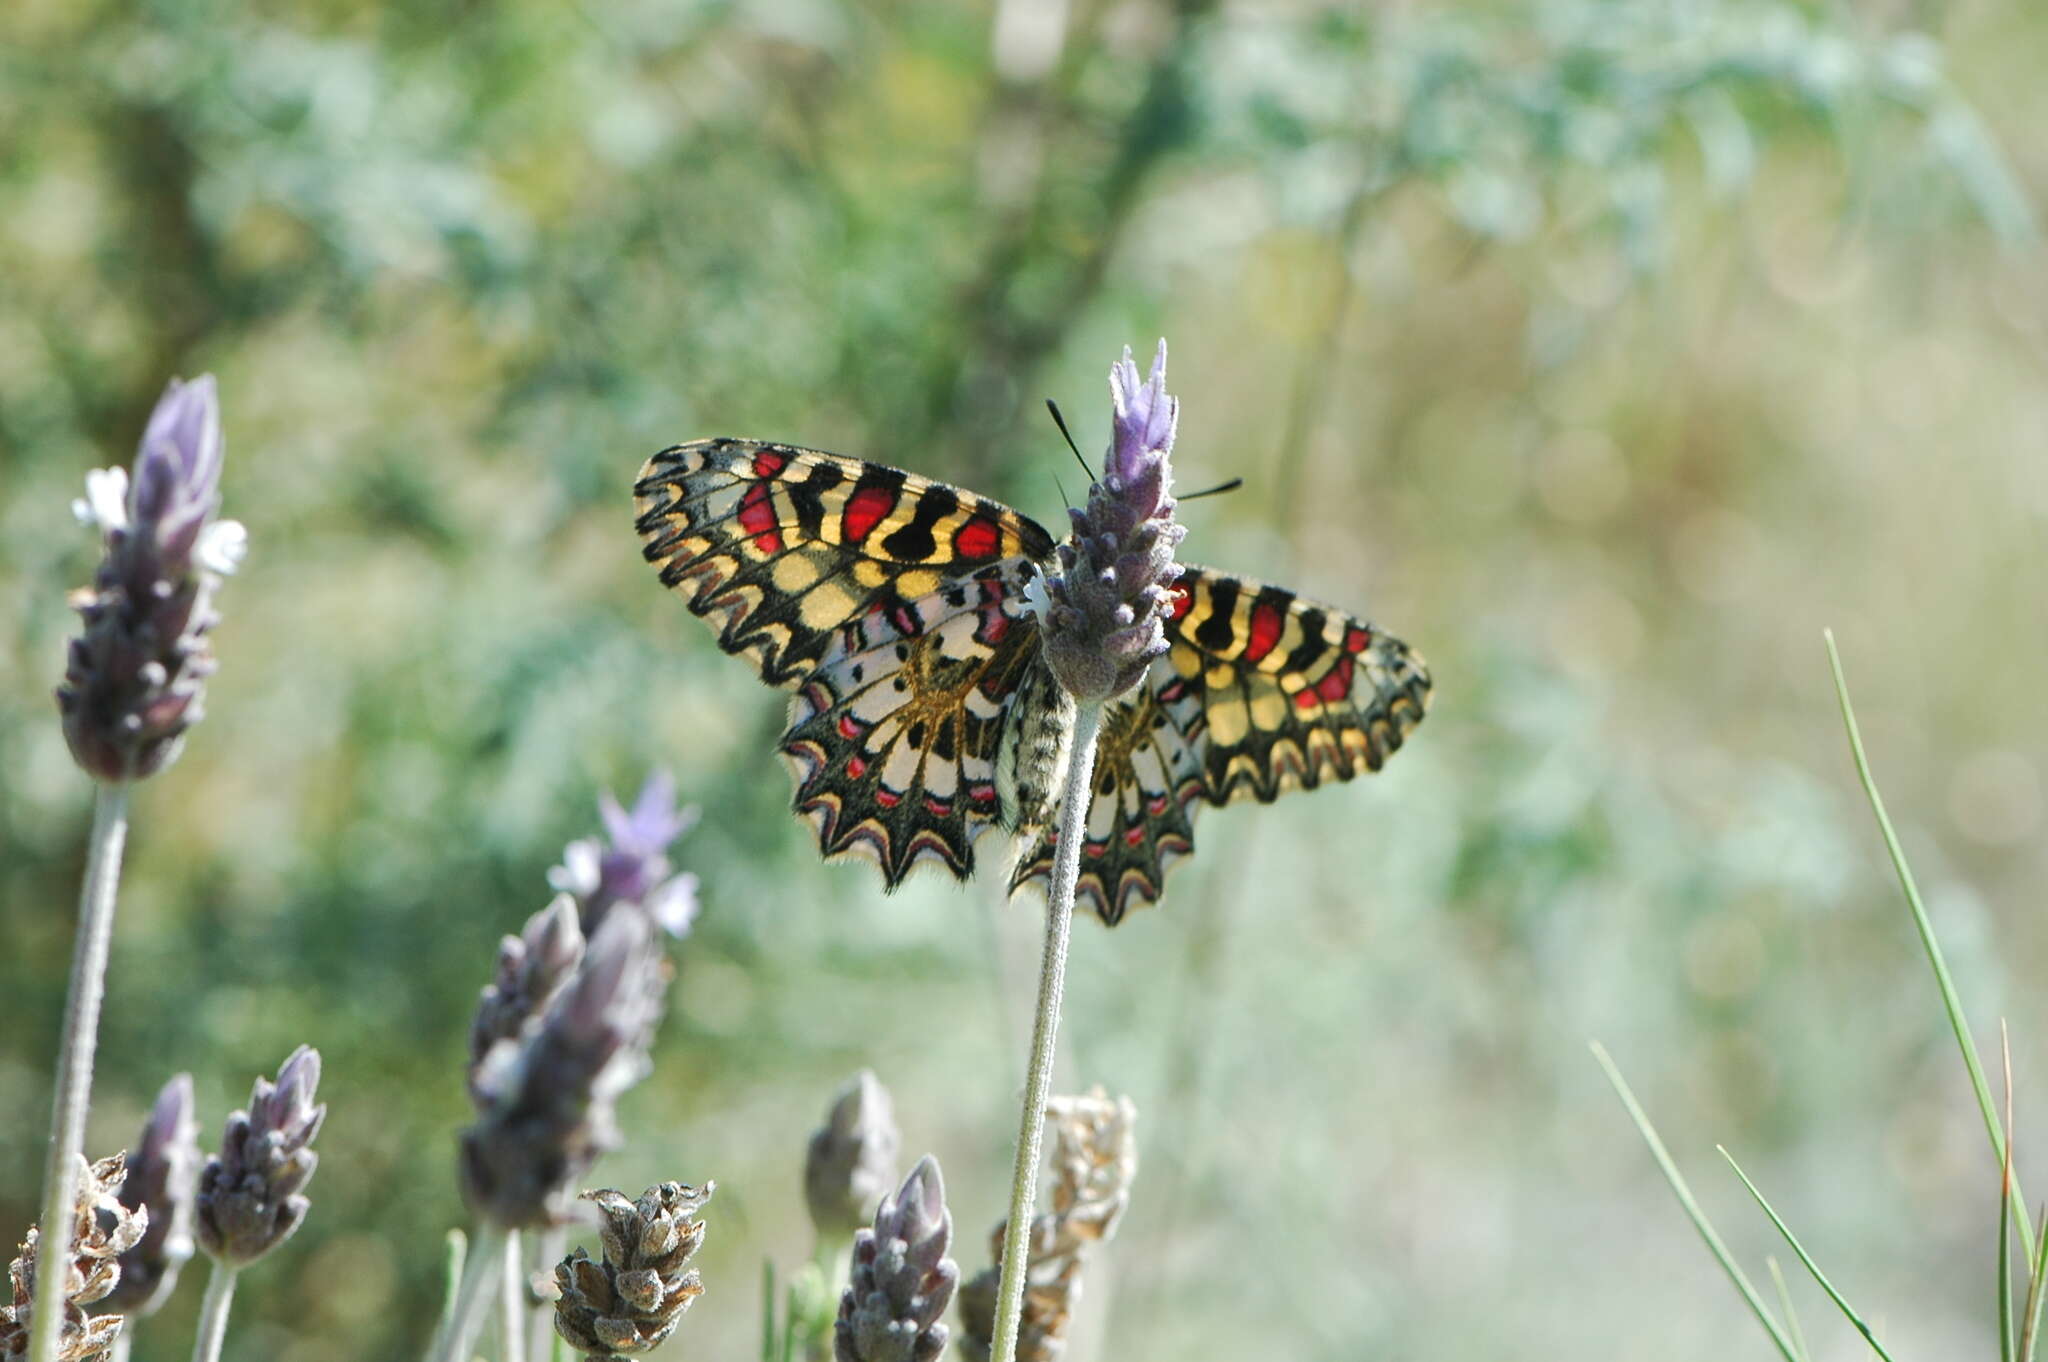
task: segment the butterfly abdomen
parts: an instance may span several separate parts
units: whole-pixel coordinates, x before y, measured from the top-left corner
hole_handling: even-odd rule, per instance
[[[1050,824],[1057,792],[1064,780],[1074,709],[1072,697],[1058,684],[1042,655],[1035,655],[1022,676],[999,741],[996,762],[996,787],[1000,805],[999,826],[1013,830],[1036,828]]]

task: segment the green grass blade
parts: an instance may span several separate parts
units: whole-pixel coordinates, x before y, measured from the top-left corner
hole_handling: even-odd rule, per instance
[[[2001,1362],[2014,1362],[2013,1306],[2010,1271],[2011,1209],[2012,1205],[2011,1184],[2009,1174],[2002,1179],[1996,1260],[1998,1278],[1997,1297]]]
[[[1800,1355],[1774,1318],[1697,1203],[1683,1177],[1605,1048],[1596,1040],[1590,1047],[1678,1200],[1709,1249],[1788,1362],[1801,1362]]]
[[[763,1257],[761,1362],[776,1362],[776,1273],[772,1259]]]
[[[1812,1353],[1805,1338],[1783,1274],[1776,1256],[1767,1256],[1766,1264],[1786,1318],[1787,1327],[1794,1347],[1802,1362],[1811,1362]]]
[[[2043,1287],[2044,1275],[2048,1275],[2048,1235],[2044,1237],[2033,1263],[2019,1353],[2021,1362],[2033,1362],[2041,1315],[2044,1292]],[[2042,1219],[2048,1222],[2048,1206],[2043,1206]]]
[[[1837,648],[1831,630],[1823,631],[1837,695],[1857,771],[1898,877],[1935,978],[1992,1143],[1994,1161],[2004,1165],[2006,1139],[1960,1000],[1921,897],[1872,775],[1849,696]],[[2013,1187],[2015,1217],[2024,1252],[2030,1261],[2037,1257],[2034,1233],[2018,1184]]]
[[[1770,1203],[1724,1147],[1717,1145],[1717,1149],[1800,1260],[1803,1265],[1847,1319],[1885,1362],[1893,1362],[1876,1338],[1872,1329],[1839,1292],[1778,1214]]]

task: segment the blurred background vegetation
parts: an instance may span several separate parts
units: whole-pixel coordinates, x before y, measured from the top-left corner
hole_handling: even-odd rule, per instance
[[[498,938],[546,901],[545,869],[595,823],[594,796],[666,765],[706,814],[677,857],[705,881],[654,1075],[624,1106],[632,1146],[599,1168],[611,1185],[717,1178],[699,1302],[670,1354],[750,1356],[763,1255],[792,1266],[810,1250],[798,1183],[803,1144],[838,1081],[869,1064],[895,1092],[907,1150],[941,1157],[969,1273],[1000,1210],[1037,929],[1030,903],[926,878],[885,902],[871,872],[819,866],[769,751],[783,708],[661,591],[639,560],[626,490],[644,455],[681,437],[748,433],[882,459],[1001,496],[1051,524],[1078,481],[1038,403],[1059,397],[1087,446],[1107,436],[1104,372],[1123,344],[1171,340],[1186,484],[1244,475],[1246,491],[1189,507],[1189,554],[1359,609],[1419,646],[1439,678],[1433,717],[1386,774],[1352,787],[1209,816],[1161,911],[1076,937],[1061,1085],[1101,1082],[1136,1098],[1143,1163],[1126,1227],[1091,1277],[1078,1357],[1723,1357],[1763,1353],[1585,1054],[1594,1034],[1612,1047],[1726,1231],[1755,1258],[1768,1232],[1710,1153],[1731,1146],[1905,1356],[1990,1355],[1995,1172],[1840,737],[1818,633],[1837,629],[1876,762],[1981,1029],[2013,1019],[2022,1171],[2048,1123],[2042,928],[2048,277],[2029,208],[2048,186],[2048,11],[1994,2],[1324,5],[1308,0],[584,0],[362,7],[333,0],[14,0],[0,11],[0,1126],[0,1231],[31,1220],[89,791],[66,757],[50,696],[93,547],[66,512],[87,468],[125,461],[167,377],[217,372],[230,440],[225,510],[251,527],[251,559],[225,590],[210,714],[177,767],[141,791],[111,975],[92,1148],[122,1147],[165,1075],[193,1070],[209,1129],[301,1040],[325,1053],[330,1116],[309,1226],[244,1284],[229,1355],[301,1362],[408,1355],[430,1331],[462,1099],[464,1026]],[[199,1288],[192,1281],[137,1356],[175,1355]],[[1814,1297],[1808,1329],[1856,1356]]]

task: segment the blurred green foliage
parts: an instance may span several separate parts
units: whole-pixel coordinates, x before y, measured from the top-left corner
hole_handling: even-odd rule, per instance
[[[1037,406],[1049,392],[1100,439],[1102,374],[1123,344],[1171,338],[1188,482],[1245,474],[1247,492],[1190,507],[1188,553],[1368,612],[1431,657],[1440,699],[1410,752],[1361,786],[1210,816],[1162,911],[1076,942],[1064,1085],[1102,1082],[1137,1099],[1145,1167],[1074,1356],[1729,1356],[1749,1338],[1583,1055],[1598,1033],[1632,1074],[1682,1161],[1733,1143],[1908,1355],[1990,1347],[1980,1287],[1997,1187],[1836,735],[1818,629],[1843,639],[1877,762],[1980,1024],[2013,1014],[2025,1088],[2043,858],[2041,561],[2048,283],[2029,210],[2047,181],[2037,63],[2048,18],[2016,5],[1589,4],[1388,6],[805,0],[357,5],[15,0],[0,16],[0,771],[0,1231],[30,1219],[89,792],[65,757],[49,696],[92,547],[65,514],[87,468],[123,460],[169,375],[216,371],[230,438],[226,512],[250,524],[252,559],[225,590],[211,713],[178,766],[140,792],[104,1029],[94,1149],[125,1143],[165,1074],[192,1069],[211,1126],[299,1041],[323,1049],[331,1114],[308,1229],[243,1285],[229,1355],[305,1361],[405,1354],[428,1334],[452,1189],[465,1022],[497,938],[546,901],[545,868],[594,823],[593,796],[669,765],[706,817],[681,850],[708,904],[611,1183],[718,1179],[701,1301],[671,1352],[740,1357],[756,1334],[760,1260],[809,1254],[797,1181],[804,1140],[837,1082],[865,1063],[894,1089],[909,1153],[941,1157],[969,1273],[1000,1207],[1035,930],[1029,905],[927,879],[885,902],[868,872],[819,867],[768,755],[781,710],[639,564],[625,489],[647,452],[715,432],[789,439],[891,461],[1007,498],[1050,524],[1075,480]],[[138,1355],[176,1352],[198,1288],[191,1283]]]

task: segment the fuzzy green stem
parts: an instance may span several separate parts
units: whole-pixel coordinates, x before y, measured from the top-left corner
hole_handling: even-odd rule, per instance
[[[998,1309],[993,1332],[991,1362],[1014,1362],[1022,1310],[1032,1210],[1034,1206],[1045,1110],[1050,1086],[1081,845],[1086,835],[1096,743],[1102,716],[1101,703],[1079,704],[1073,724],[1066,782],[1060,806],[1054,865],[1048,896],[1046,932],[1025,1099],[1016,1154],[998,1292]]]
[[[238,1269],[214,1260],[202,1305],[195,1338],[193,1362],[218,1362],[221,1352],[233,1298]]]
[[[508,1232],[504,1227],[484,1222],[479,1224],[470,1242],[461,1282],[451,1309],[445,1313],[429,1356],[429,1362],[465,1362],[472,1356],[474,1343],[489,1303],[495,1293],[491,1289],[503,1258],[503,1244]]]
[[[503,1331],[502,1362],[525,1362],[524,1311],[525,1284],[522,1268],[522,1239],[519,1231],[514,1229],[507,1232],[502,1257],[501,1325]]]
[[[126,783],[101,783],[97,789],[57,1066],[40,1229],[39,1262],[47,1266],[36,1274],[29,1355],[33,1362],[58,1362],[65,1311],[62,1293],[67,1274],[61,1266],[69,1261],[77,1174],[82,1153],[98,1028],[115,913],[115,901],[127,828],[128,790]]]

